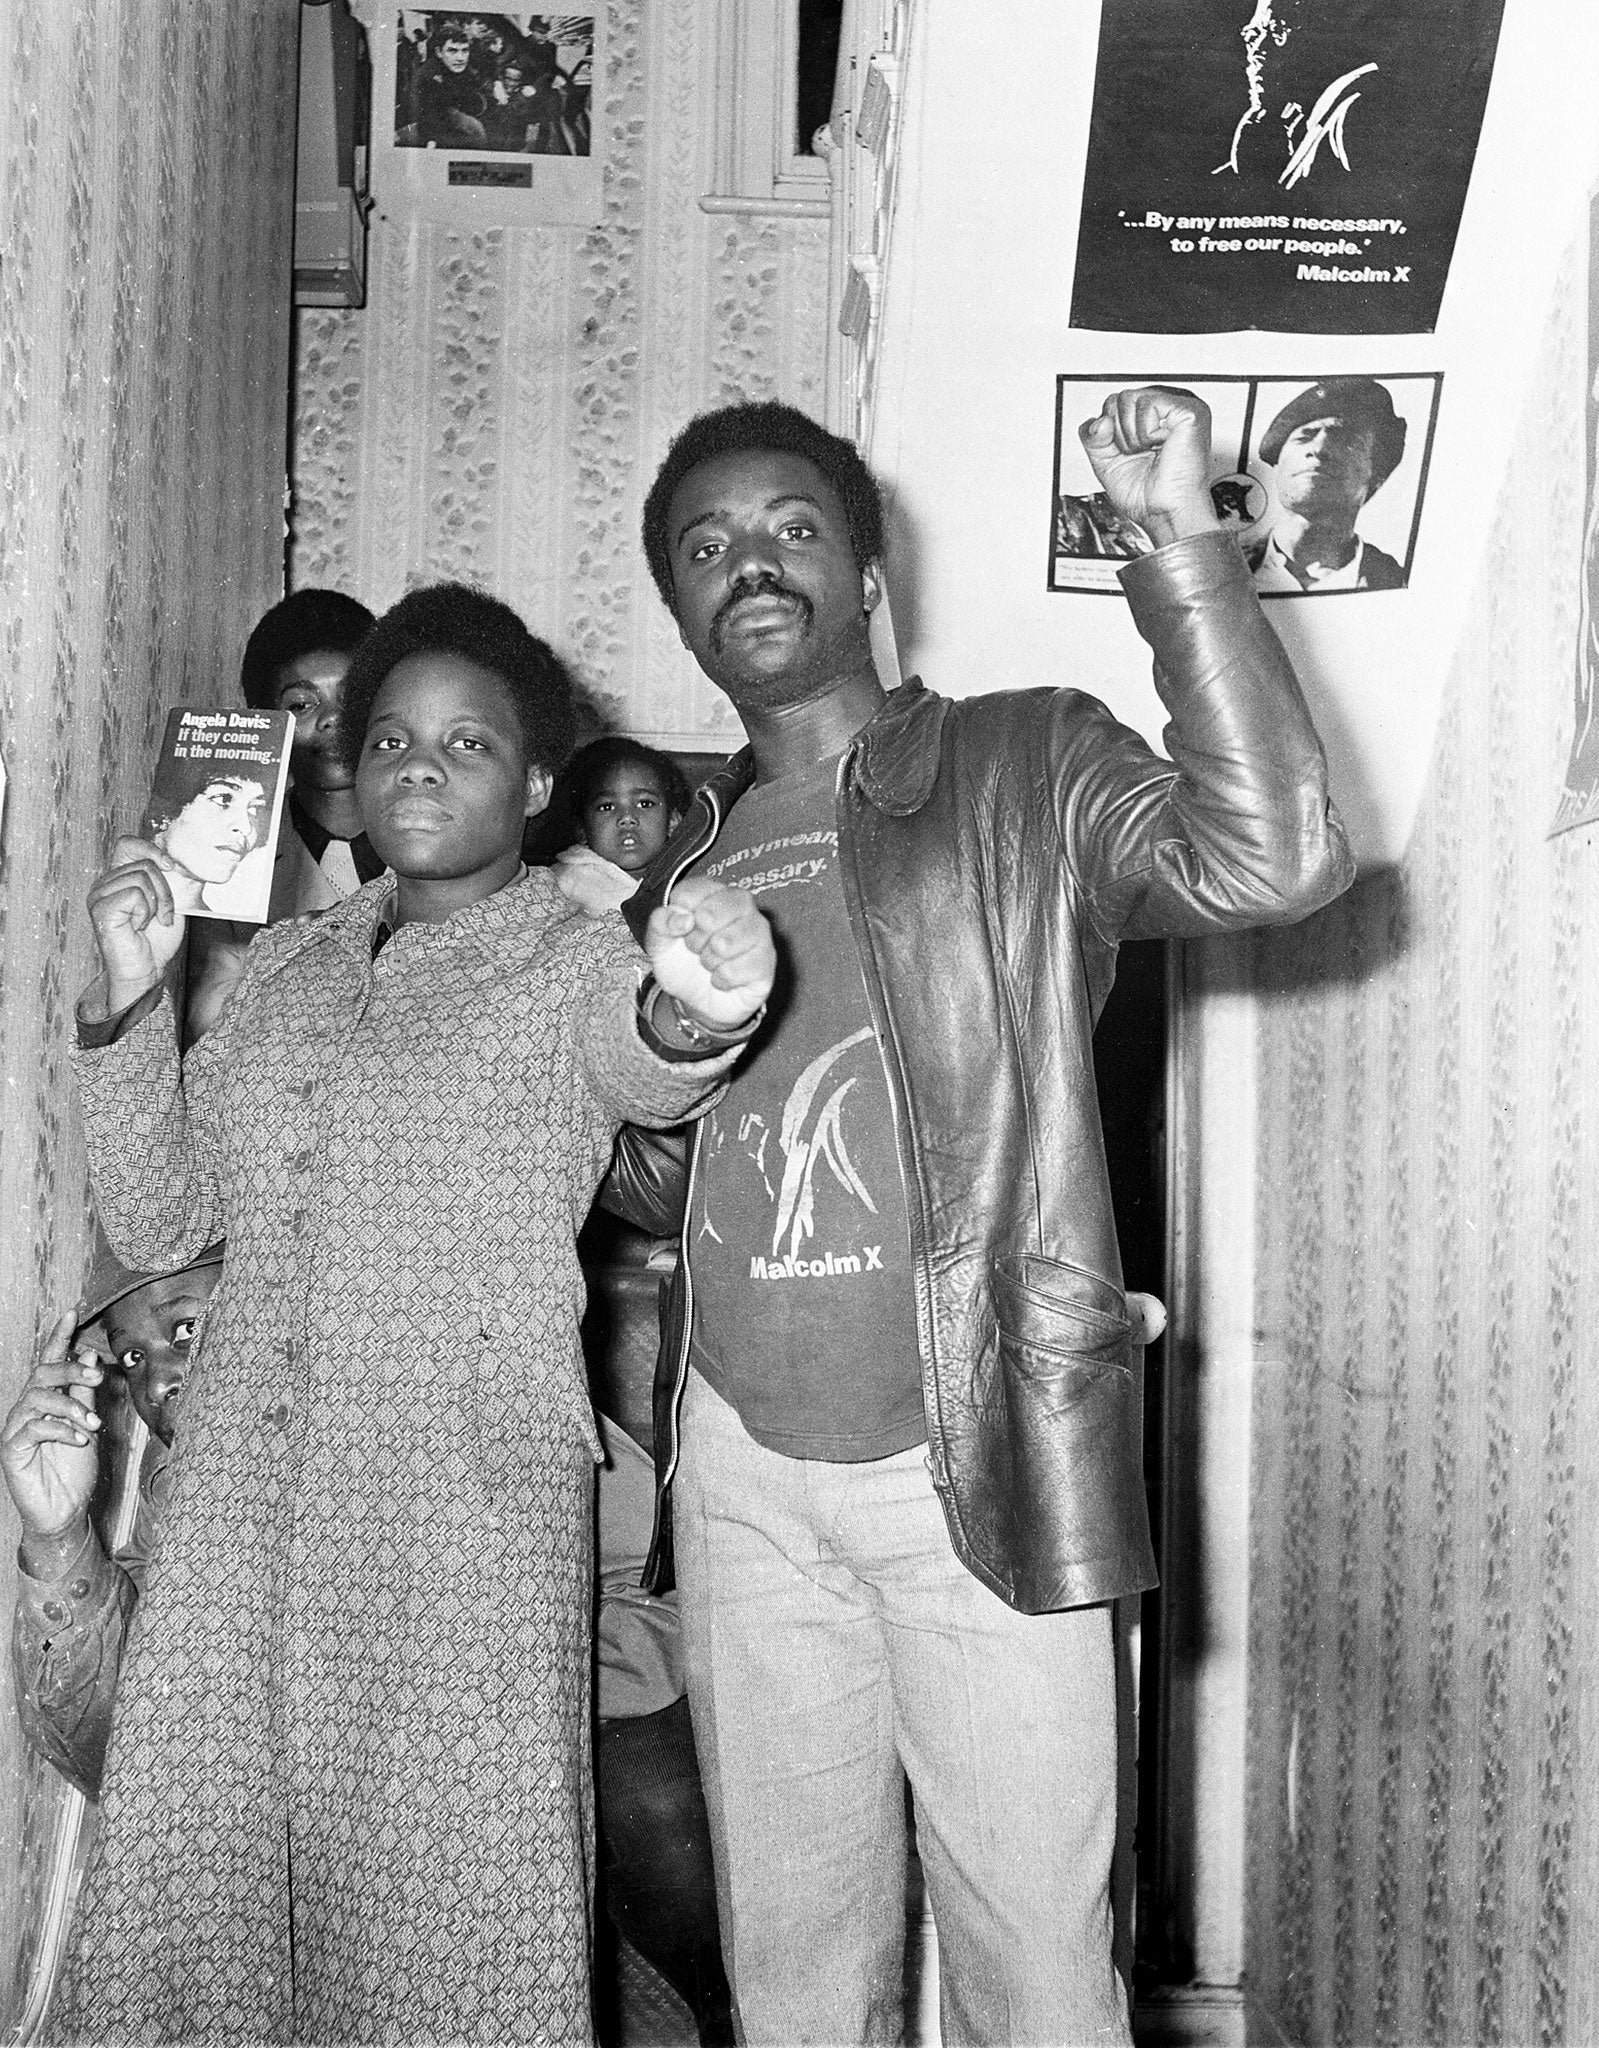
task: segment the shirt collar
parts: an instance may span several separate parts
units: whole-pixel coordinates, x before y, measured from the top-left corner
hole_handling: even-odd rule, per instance
[[[334,836],[305,809],[291,787],[286,800],[291,822],[312,861],[320,865]],[[348,842],[358,881],[364,883],[376,879],[384,872],[385,866],[363,831]]]
[[[1295,571],[1284,554],[1274,534],[1269,540],[1264,566],[1288,581],[1277,586],[1305,591],[1348,589],[1358,589],[1366,543],[1357,536],[1355,552],[1348,563],[1306,583]]]

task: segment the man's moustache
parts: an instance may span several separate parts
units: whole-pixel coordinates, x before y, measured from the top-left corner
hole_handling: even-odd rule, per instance
[[[740,603],[750,599],[777,597],[795,605],[808,622],[813,609],[807,597],[784,586],[774,578],[762,578],[736,588],[713,616],[709,637],[713,648],[719,645],[731,616]]]

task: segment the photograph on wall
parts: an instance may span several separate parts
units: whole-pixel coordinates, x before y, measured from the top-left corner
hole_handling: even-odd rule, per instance
[[[1599,196],[1596,192],[1589,206],[1587,321],[1588,325],[1587,390],[1584,424],[1585,515],[1579,585],[1579,623],[1575,685],[1575,717],[1571,753],[1551,835],[1599,821]]]
[[[479,223],[509,219],[590,225],[601,217],[601,165],[593,147],[592,99],[601,17],[598,12],[561,13],[443,7],[389,8],[375,40],[373,192],[384,211]]]
[[[1153,549],[1148,534],[1116,513],[1100,488],[1078,438],[1078,425],[1098,412],[1107,396],[1131,383],[1154,382],[1192,392],[1210,408],[1213,463],[1211,497],[1217,516],[1234,534],[1265,599],[1401,589],[1407,586],[1416,547],[1442,378],[1439,373],[1281,377],[1137,377],[1060,375],[1058,378],[1048,588],[1054,591],[1120,594],[1117,566]]]
[[[1497,48],[1502,0],[1123,0],[1104,0],[1070,319],[1073,327],[1157,333],[1223,332],[1255,328],[1326,335],[1433,332],[1464,206]]]

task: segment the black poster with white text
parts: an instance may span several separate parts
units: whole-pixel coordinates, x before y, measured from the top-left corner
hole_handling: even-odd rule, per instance
[[[1326,334],[1401,334],[1433,331],[1457,235],[1492,72],[1504,0],[1104,0],[1071,317],[1073,327],[1156,333],[1220,332],[1251,328]]]

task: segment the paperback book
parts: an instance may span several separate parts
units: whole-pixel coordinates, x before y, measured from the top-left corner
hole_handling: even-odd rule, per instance
[[[170,711],[141,835],[164,853],[178,909],[187,915],[259,923],[266,922],[292,744],[293,720],[289,712],[178,706]]]

